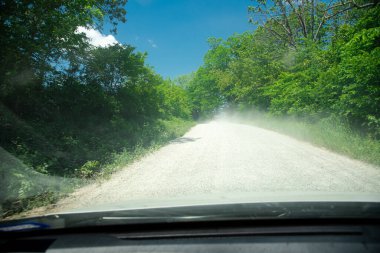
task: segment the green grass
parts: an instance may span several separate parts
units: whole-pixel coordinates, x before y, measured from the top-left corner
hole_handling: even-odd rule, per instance
[[[347,123],[335,117],[331,117],[318,120],[313,123],[289,118],[277,118],[269,115],[257,114],[245,114],[242,116],[236,116],[235,118],[244,123],[254,125],[288,135],[300,140],[306,141],[317,146],[322,147],[358,160],[380,166],[380,141],[361,134],[352,130]]]

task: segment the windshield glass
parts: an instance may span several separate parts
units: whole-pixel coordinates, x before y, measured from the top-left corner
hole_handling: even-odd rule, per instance
[[[374,0],[304,0],[241,1],[231,0],[111,0],[4,0],[0,5],[0,220],[11,220],[54,213],[108,211],[139,208],[208,205],[235,203],[309,202],[380,202],[380,4]],[[219,211],[208,208],[208,216]],[[319,213],[314,210],[312,216],[318,217]]]

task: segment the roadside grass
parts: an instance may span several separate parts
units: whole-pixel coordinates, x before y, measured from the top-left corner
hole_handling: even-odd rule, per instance
[[[317,120],[313,122],[303,121],[292,118],[277,118],[268,114],[250,113],[252,114],[232,115],[232,118],[242,123],[253,125],[278,132],[310,143],[347,156],[359,160],[375,165],[380,166],[380,141],[376,140],[352,130],[348,125],[348,124],[336,117],[330,117]]]
[[[0,171],[5,178],[4,182],[7,183],[0,186],[0,220],[16,219],[34,215],[33,210],[43,207],[50,208],[61,199],[66,197],[77,189],[91,183],[101,182],[107,179],[115,172],[126,167],[129,164],[158,149],[172,140],[182,136],[192,127],[196,124],[194,121],[175,118],[160,120],[137,131],[136,135],[139,140],[138,144],[132,147],[127,148],[120,152],[112,153],[109,158],[107,163],[101,164],[96,161],[88,161],[80,168],[76,169],[76,177],[57,177],[39,173],[24,164],[18,159],[0,148],[0,155],[3,162],[0,166]]]

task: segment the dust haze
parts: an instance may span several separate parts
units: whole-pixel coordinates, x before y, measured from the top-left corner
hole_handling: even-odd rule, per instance
[[[255,113],[248,115],[222,112],[213,120],[199,123],[183,136],[112,175],[110,179],[100,184],[92,184],[78,190],[69,197],[58,202],[52,212],[94,210],[98,209],[107,210],[123,207],[123,203],[143,203],[147,207],[153,203],[173,199],[192,199],[196,201],[199,196],[208,196],[210,202],[215,195],[234,198],[241,195],[256,196],[262,192],[280,193],[295,192],[307,197],[307,193],[333,194],[338,193],[352,194],[357,193],[380,194],[380,172],[379,168],[315,146],[281,133],[253,125],[252,120],[257,124],[266,124],[271,127],[284,127],[280,125],[290,119],[269,124],[265,116]]]

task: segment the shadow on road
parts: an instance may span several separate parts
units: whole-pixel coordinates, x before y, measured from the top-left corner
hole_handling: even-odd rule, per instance
[[[170,142],[171,143],[184,143],[193,142],[201,138],[194,138],[184,137],[180,137],[182,138],[178,138]]]

